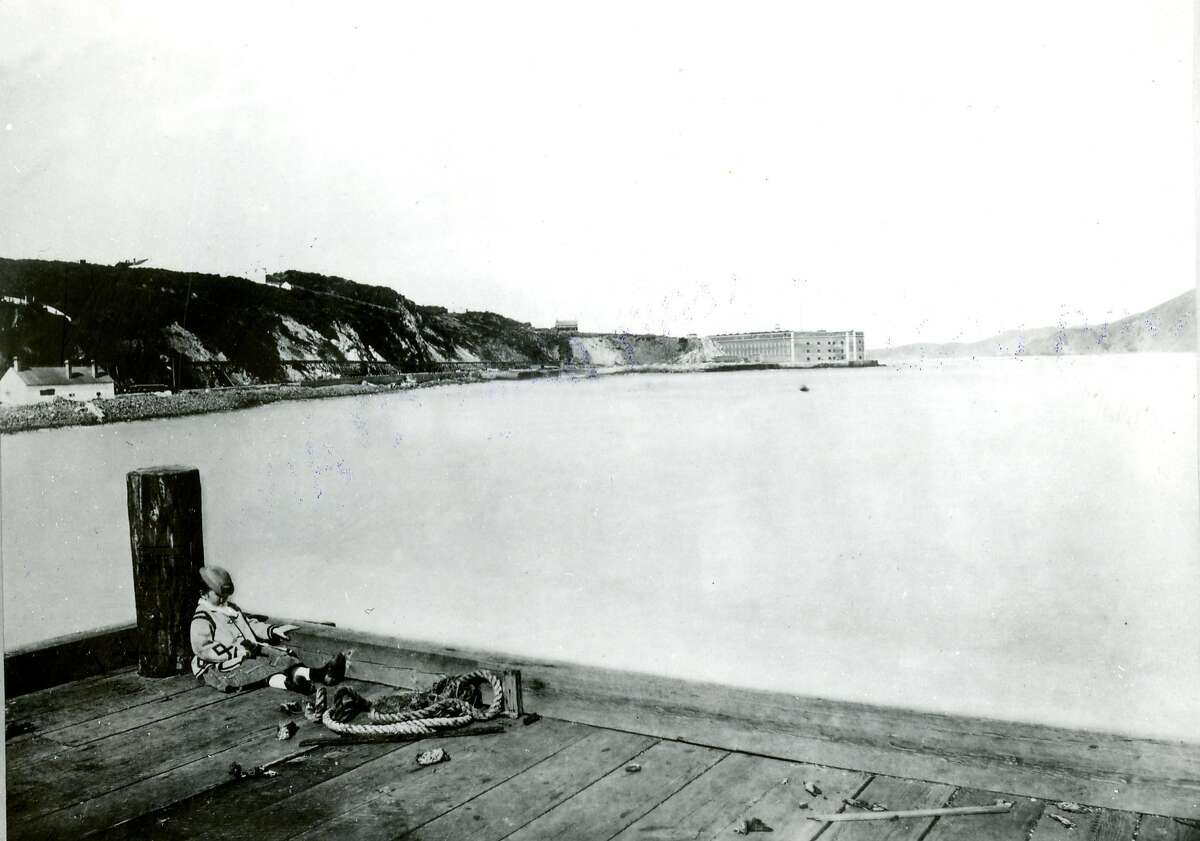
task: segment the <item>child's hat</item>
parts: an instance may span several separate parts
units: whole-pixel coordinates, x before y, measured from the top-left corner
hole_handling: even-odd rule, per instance
[[[200,576],[206,585],[213,591],[220,595],[225,596],[231,595],[234,591],[233,581],[228,571],[221,567],[213,566],[202,566],[199,571]]]

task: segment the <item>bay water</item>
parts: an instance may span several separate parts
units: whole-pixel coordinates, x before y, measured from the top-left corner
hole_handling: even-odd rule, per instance
[[[1200,737],[1200,509],[1197,490],[1196,361],[1192,353],[902,363],[876,369],[637,375],[460,385],[351,398],[280,403],[234,413],[15,434],[0,438],[0,504],[5,648],[134,619],[124,475],[133,468],[166,463],[199,467],[203,484],[206,558],[232,571],[243,607],[277,616],[332,621],[345,628],[517,654],[854,701],[1197,741]]]

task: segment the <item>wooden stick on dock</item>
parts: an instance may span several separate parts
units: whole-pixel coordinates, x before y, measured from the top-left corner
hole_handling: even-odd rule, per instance
[[[939,808],[900,811],[850,812],[807,816],[810,821],[828,822],[884,820],[955,815],[964,815],[1002,813],[1011,810],[1012,803],[999,803],[989,806],[974,806]]]
[[[435,739],[456,738],[503,733],[507,728],[500,726],[484,726],[472,729],[457,731],[449,731],[432,734],[390,736],[358,735],[348,736],[318,737],[305,739],[299,742],[300,747],[308,747],[330,745],[397,743],[413,742],[429,739]]]

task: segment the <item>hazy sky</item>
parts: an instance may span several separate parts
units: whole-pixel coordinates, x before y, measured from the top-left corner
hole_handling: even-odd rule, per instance
[[[683,333],[785,327],[865,330],[869,346],[982,337],[1007,327],[1106,320],[1151,306],[1194,286],[1191,126],[1192,12],[1188,0],[1050,0],[741,4],[378,4],[0,2],[0,256],[110,261],[146,256],[155,266],[262,277],[264,272],[296,267],[394,287],[418,302],[495,311],[537,324],[575,316],[585,329]]]

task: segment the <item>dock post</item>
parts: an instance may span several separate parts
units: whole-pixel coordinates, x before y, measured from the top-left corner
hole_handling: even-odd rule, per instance
[[[127,474],[128,512],[138,633],[139,674],[146,677],[165,677],[179,674],[191,655],[188,630],[199,588],[198,571],[204,563],[200,475],[198,469],[180,466],[158,466],[136,469]]]
[[[516,718],[524,715],[522,682],[520,670],[504,670],[502,674],[502,684],[504,692],[504,699],[503,710],[505,717]]]

